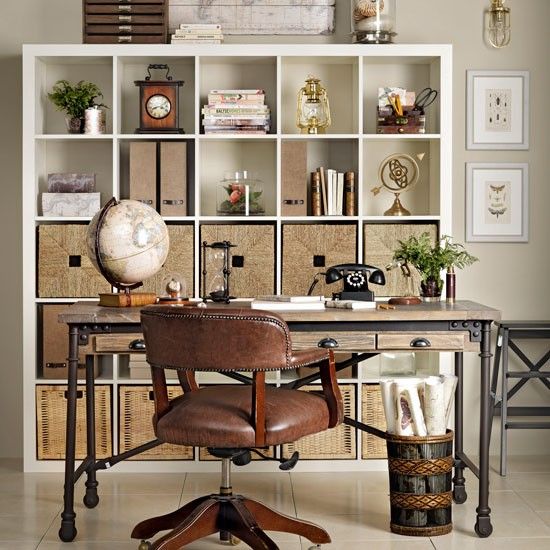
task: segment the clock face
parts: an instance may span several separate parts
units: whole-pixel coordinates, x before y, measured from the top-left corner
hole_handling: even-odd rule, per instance
[[[166,117],[170,113],[171,109],[171,104],[168,98],[161,94],[155,94],[148,99],[146,103],[146,110],[149,115],[150,116],[155,119],[162,119]]]

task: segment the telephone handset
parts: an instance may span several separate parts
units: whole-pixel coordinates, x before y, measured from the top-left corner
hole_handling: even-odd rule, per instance
[[[380,285],[385,285],[386,280],[383,271],[376,267],[364,264],[353,264],[341,264],[328,268],[325,274],[325,283],[330,284],[343,279],[343,291],[339,293],[333,293],[333,299],[351,300],[370,301],[374,301],[374,294],[368,287],[369,282]]]

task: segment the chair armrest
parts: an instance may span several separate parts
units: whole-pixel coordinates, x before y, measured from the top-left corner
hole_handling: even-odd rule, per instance
[[[343,410],[343,403],[341,393],[337,382],[334,355],[333,350],[328,350],[328,358],[319,365],[319,369],[324,396],[329,409],[329,428],[332,428],[342,423],[344,415]]]

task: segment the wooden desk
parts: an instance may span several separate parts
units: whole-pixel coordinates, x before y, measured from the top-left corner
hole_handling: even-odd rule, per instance
[[[451,351],[455,353],[455,371],[458,381],[455,403],[455,465],[453,495],[455,502],[460,504],[466,501],[464,469],[469,468],[479,479],[479,498],[475,531],[481,537],[488,537],[492,532],[489,503],[489,454],[492,402],[490,390],[491,323],[500,320],[500,311],[470,301],[459,301],[451,305],[444,302],[422,304],[415,306],[399,306],[394,310],[370,310],[356,311],[328,309],[324,311],[294,311],[278,312],[289,325],[295,347],[300,348],[317,345],[322,340],[342,351],[360,352],[355,363],[383,351]],[[92,509],[98,502],[96,471],[110,467],[118,462],[158,445],[156,440],[131,451],[103,460],[95,460],[94,396],[93,361],[86,361],[87,456],[75,472],[75,450],[77,371],[79,353],[129,353],[128,344],[135,341],[140,332],[139,308],[117,308],[101,307],[89,302],[77,302],[60,315],[59,320],[69,325],[69,360],[64,505],[59,533],[61,540],[72,541],[76,535],[74,504],[74,484],[85,471],[87,476],[84,504]],[[479,468],[466,456],[463,449],[463,351],[478,351],[480,359],[480,383],[481,391],[479,435]],[[299,387],[319,378],[316,373],[292,383],[292,387]],[[353,419],[346,418],[345,422],[359,429],[368,431],[369,427]],[[246,303],[233,302],[230,307],[247,307]],[[236,374],[235,379],[247,382]],[[209,308],[222,306],[209,304]]]

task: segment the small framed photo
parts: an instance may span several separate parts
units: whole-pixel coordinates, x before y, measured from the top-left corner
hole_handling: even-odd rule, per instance
[[[489,71],[469,70],[467,74],[467,149],[497,150],[502,149],[520,150],[529,148],[529,73],[525,71]]]
[[[467,163],[466,168],[466,240],[472,242],[528,242],[528,215],[529,211],[528,192],[528,164],[498,163]]]

